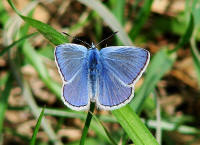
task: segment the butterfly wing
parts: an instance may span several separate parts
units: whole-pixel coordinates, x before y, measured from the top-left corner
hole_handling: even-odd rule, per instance
[[[130,101],[133,96],[132,95],[134,90],[129,86],[120,81],[117,77],[113,75],[113,74],[109,69],[108,67],[103,64],[102,66],[102,70],[99,73],[99,94],[96,101],[97,105],[100,109],[109,110],[117,109],[118,108]]]
[[[70,81],[76,74],[80,69],[82,67],[83,61],[86,57],[87,53],[87,48],[81,45],[74,44],[68,43],[69,44],[64,44],[56,46],[55,51],[55,60],[60,72],[61,76],[65,82]]]
[[[64,82],[62,94],[62,99],[67,106],[74,110],[83,110],[88,109],[89,105],[88,88],[88,74],[87,53],[87,48],[81,45],[73,44],[67,43],[69,44],[63,44],[56,47],[55,52],[55,60],[59,71],[63,81]]]
[[[109,47],[103,48],[100,52],[100,59],[102,66],[102,67],[99,73],[99,95],[97,101],[98,106],[101,108],[109,110],[115,109],[120,107],[128,103],[133,98],[134,94],[134,88],[133,88],[135,83],[141,76],[145,69],[148,64],[150,56],[149,52],[146,50],[139,48],[127,46],[120,46],[118,47]]]

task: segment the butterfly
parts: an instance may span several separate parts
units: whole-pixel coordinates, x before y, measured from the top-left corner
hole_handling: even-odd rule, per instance
[[[65,105],[72,109],[77,111],[84,110],[88,110],[91,102],[95,102],[99,109],[108,110],[112,110],[117,109],[129,103],[134,96],[134,86],[145,70],[149,62],[150,58],[150,54],[147,50],[140,48],[132,46],[112,46],[103,48],[99,51],[93,43],[92,44],[89,49],[82,45],[75,44],[71,43],[67,43],[56,46],[55,51],[55,61],[57,65],[60,74],[63,81],[62,94],[62,99]]]

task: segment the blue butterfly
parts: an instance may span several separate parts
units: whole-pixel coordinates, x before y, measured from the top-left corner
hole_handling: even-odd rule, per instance
[[[90,49],[88,49],[84,46],[70,43],[60,45],[56,46],[55,51],[55,60],[59,71],[63,81],[62,95],[62,99],[65,105],[74,110],[86,110],[90,107],[90,102],[95,102],[98,108],[106,110],[110,110],[117,109],[125,105],[130,102],[134,95],[134,86],[145,70],[149,62],[150,54],[147,50],[131,46],[112,46],[103,48],[99,51],[93,43]]]

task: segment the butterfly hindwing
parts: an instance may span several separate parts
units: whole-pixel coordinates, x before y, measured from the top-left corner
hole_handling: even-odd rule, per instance
[[[87,61],[85,60],[83,64],[81,69],[80,70],[74,78],[73,80],[68,83],[64,84],[63,89],[63,97],[65,104],[69,106],[75,110],[84,110],[88,109],[90,102],[89,103],[88,90],[88,70]]]
[[[125,46],[121,46],[119,47],[108,47],[104,48],[100,51],[100,55],[102,67],[100,72],[99,73],[99,95],[97,101],[97,103],[100,108],[110,110],[118,108],[128,103],[132,98],[134,94],[134,88],[133,88],[136,81],[137,81],[144,71],[149,61],[149,52],[143,49],[133,47]]]
[[[112,73],[106,65],[102,62],[102,68],[100,72],[99,73],[99,93],[96,103],[97,101],[97,106],[102,109],[109,110],[115,109],[120,107],[121,105],[126,104],[127,101],[131,100],[131,99],[133,96],[133,91],[132,87],[128,86],[123,83],[115,76]]]
[[[57,65],[60,70],[60,73],[63,77],[64,84],[63,87],[62,95],[62,99],[67,106],[75,110],[84,110],[88,109],[89,105],[88,88],[88,71],[87,54],[87,50],[88,49],[83,46],[74,44],[64,44],[56,47],[55,53]]]

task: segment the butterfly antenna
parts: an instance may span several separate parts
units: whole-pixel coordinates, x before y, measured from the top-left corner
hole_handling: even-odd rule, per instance
[[[77,38],[72,36],[65,32],[61,32],[64,34],[70,37],[83,43],[84,44],[85,44],[90,47],[92,46],[86,42],[81,40]]]
[[[109,36],[101,41],[94,46],[96,46],[100,45],[99,44],[112,37],[119,32],[117,31],[113,33]]]

